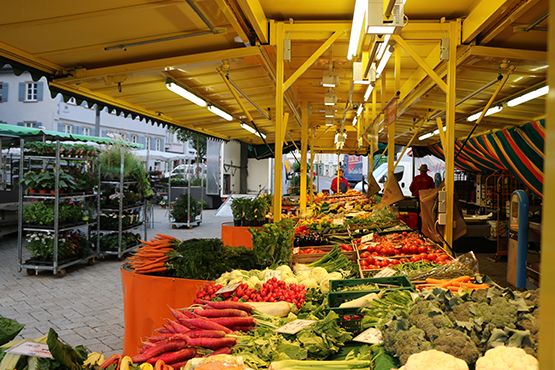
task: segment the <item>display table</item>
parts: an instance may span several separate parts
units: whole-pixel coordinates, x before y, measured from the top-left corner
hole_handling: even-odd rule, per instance
[[[148,337],[157,334],[153,331],[166,323],[165,318],[173,318],[169,308],[182,308],[190,306],[196,297],[196,292],[211,281],[172,278],[137,274],[131,271],[126,263],[120,267],[121,272],[124,307],[124,322],[123,355],[133,356],[138,354],[138,350],[142,347],[141,338]]]
[[[247,226],[234,226],[233,222],[222,223],[221,233],[221,237],[223,245],[234,246],[244,246],[248,248],[252,248],[252,234],[247,230],[251,227]],[[255,227],[257,229],[261,227]]]

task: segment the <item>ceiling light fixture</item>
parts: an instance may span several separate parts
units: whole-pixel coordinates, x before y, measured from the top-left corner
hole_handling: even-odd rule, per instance
[[[333,118],[326,118],[325,121],[325,125],[328,126],[334,126],[335,124],[335,122]]]
[[[404,2],[401,0],[389,0],[384,10],[384,0],[368,0],[367,24],[366,33],[371,34],[385,35],[390,34],[399,34],[404,25]]]
[[[357,122],[357,116],[355,116],[352,122],[352,126],[355,126]]]
[[[367,0],[356,0],[350,37],[347,58],[349,60],[351,60],[357,55],[360,38],[362,31],[365,16],[367,12],[367,8],[368,4]]]
[[[260,132],[260,133],[250,126],[244,123],[242,123],[240,124],[241,128],[242,128],[264,139],[266,139],[266,135]]]
[[[383,56],[380,60],[380,62],[376,71],[376,79],[380,77],[388,62],[392,54],[392,49],[390,46],[385,52]]]
[[[373,84],[370,84],[367,89],[364,96],[364,101],[368,101],[369,98],[371,93],[372,93],[374,86]]]
[[[429,138],[435,135],[434,134],[433,132],[429,132],[429,133],[423,135],[418,138],[420,140],[424,140]]]
[[[547,94],[549,90],[549,85],[548,87],[547,85],[543,87],[529,92],[518,97],[510,100],[506,103],[507,107],[513,107],[528,101],[539,97]]]
[[[334,89],[330,89],[325,95],[324,100],[324,104],[327,105],[335,105],[337,102],[337,94],[332,90]]]
[[[175,93],[197,105],[201,107],[206,107],[207,105],[206,101],[192,93],[170,80],[169,79],[166,83],[166,85],[167,89]]]
[[[228,121],[232,121],[233,119],[233,117],[228,113],[212,105],[208,105],[207,109],[211,112],[227,120]]]
[[[336,112],[335,107],[330,105],[325,107],[325,117],[328,118],[334,118]]]
[[[323,79],[322,86],[330,88],[331,87],[337,87],[338,83],[338,73],[333,71],[325,71],[323,74]]]
[[[489,109],[488,110],[485,115],[486,116],[488,116],[499,112],[504,108],[501,106],[496,106]],[[475,121],[479,118],[482,113],[481,111],[480,111],[468,117],[467,120],[468,121],[470,122]]]
[[[358,107],[356,115],[359,116],[360,116],[363,110],[364,106],[363,104],[359,104],[361,105]]]
[[[384,53],[387,48],[391,35],[385,35],[384,38],[383,42],[380,43],[376,56],[376,60],[380,60]]]

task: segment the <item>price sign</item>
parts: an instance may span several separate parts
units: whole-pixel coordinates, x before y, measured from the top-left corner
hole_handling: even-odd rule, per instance
[[[370,233],[370,234],[365,235],[361,237],[361,243],[365,243],[370,242],[374,239],[374,233]]]
[[[344,219],[333,219],[332,222],[332,224],[337,225],[343,225],[344,223]]]
[[[353,339],[353,341],[356,341],[371,344],[379,344],[383,343],[383,340],[382,335],[380,330],[376,328],[370,328],[363,332]]]
[[[275,329],[276,332],[286,334],[295,334],[316,322],[316,320],[304,320],[298,319],[282,326],[282,327]]]
[[[352,209],[353,209],[353,208],[352,204],[349,203],[345,205],[345,210],[348,211]]]
[[[293,251],[292,253],[294,254],[298,254],[300,252],[300,248],[299,247],[295,247],[294,246]]]
[[[264,280],[265,282],[273,278],[274,277],[279,280],[282,280],[282,270],[273,270],[269,271],[266,271],[264,276]]]
[[[235,291],[241,284],[242,283],[237,283],[229,285],[228,285],[219,289],[215,294],[221,294]]]
[[[15,354],[20,355],[36,357],[54,359],[50,352],[47,344],[32,342],[34,341],[25,341],[13,347],[6,351],[6,352]]]
[[[374,278],[388,277],[393,276],[396,272],[396,271],[388,267],[386,267],[383,269],[374,276]]]

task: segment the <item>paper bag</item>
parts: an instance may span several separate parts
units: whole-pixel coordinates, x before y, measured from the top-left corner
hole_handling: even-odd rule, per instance
[[[400,201],[404,199],[404,195],[403,194],[396,178],[392,177],[393,178],[389,179],[384,187],[384,195],[381,201],[378,206],[378,208],[382,208],[386,206],[391,205]]]
[[[371,173],[368,179],[368,183],[367,196],[370,196],[375,194],[378,193],[381,189],[377,182],[372,174]]]

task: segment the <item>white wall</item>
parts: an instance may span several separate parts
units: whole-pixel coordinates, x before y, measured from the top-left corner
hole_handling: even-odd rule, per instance
[[[231,184],[230,188],[233,193],[237,194],[240,190],[240,169],[241,147],[238,142],[228,142],[223,144],[221,165],[222,180],[223,181],[223,174],[230,174],[231,178]],[[221,189],[225,189],[222,181],[221,186]],[[222,194],[222,196],[226,196],[230,194]]]
[[[272,176],[271,171],[273,170],[272,163],[271,159],[264,159],[258,160],[254,158],[248,158],[248,169],[247,184],[248,194],[258,194],[261,189],[263,193],[270,193],[273,186],[272,181]]]

